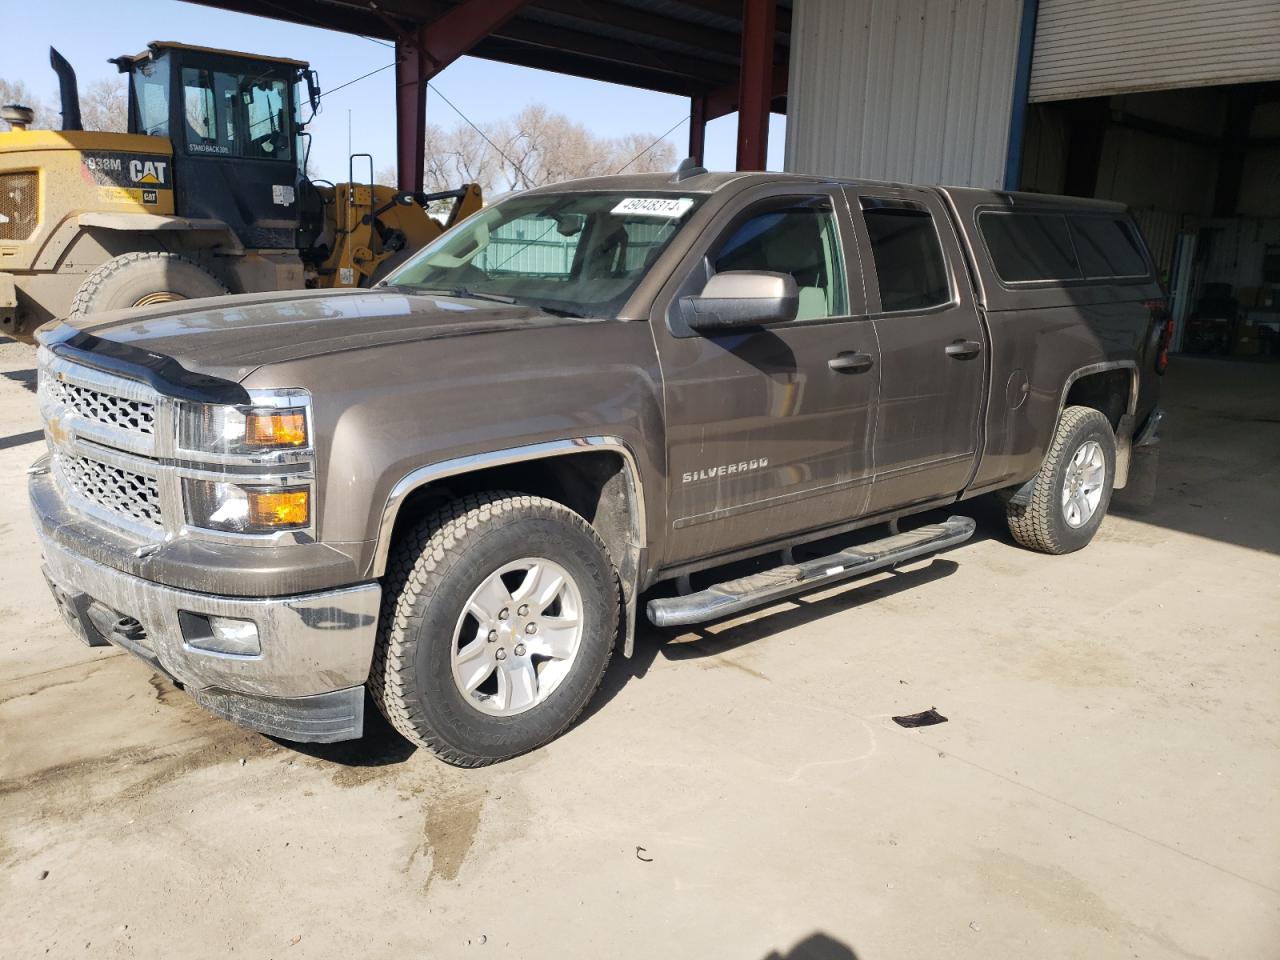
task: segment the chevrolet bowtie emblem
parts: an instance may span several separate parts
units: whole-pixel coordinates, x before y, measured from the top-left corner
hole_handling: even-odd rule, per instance
[[[62,423],[60,418],[55,417],[50,419],[46,422],[45,429],[50,440],[55,446],[63,447],[68,445],[72,437],[71,431],[66,428]]]

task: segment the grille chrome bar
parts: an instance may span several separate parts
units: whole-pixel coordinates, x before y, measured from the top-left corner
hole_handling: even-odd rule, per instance
[[[59,428],[107,447],[147,456],[164,456],[172,453],[171,430],[172,405],[148,385],[67,361],[43,347],[38,352],[38,395],[40,410],[51,435],[57,435]]]
[[[152,534],[164,532],[160,485],[156,477],[144,475],[85,456],[76,456],[59,453],[54,456],[55,475],[81,498],[99,508],[121,516],[134,523],[149,527]]]

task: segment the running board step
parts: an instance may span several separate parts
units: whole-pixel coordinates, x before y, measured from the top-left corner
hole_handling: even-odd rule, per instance
[[[675,597],[651,600],[647,606],[648,619],[655,625],[661,627],[685,625],[710,621],[794,594],[883,569],[955,546],[969,539],[975,531],[974,519],[953,515],[944,522],[930,524],[823,557],[795,564],[788,564],[737,579],[723,582],[697,592]]]

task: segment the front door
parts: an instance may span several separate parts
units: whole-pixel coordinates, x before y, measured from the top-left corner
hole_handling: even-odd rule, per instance
[[[881,354],[880,392],[873,452],[876,472],[867,512],[875,513],[958,493],[967,485],[978,449],[979,418],[987,368],[985,338],[956,235],[940,198],[932,191],[893,187],[876,188],[847,187],[847,197],[866,256],[867,295]]]
[[[176,208],[183,217],[218,220],[226,223],[246,248],[293,249],[297,244],[298,210],[295,193],[297,170],[293,132],[292,81],[283,65],[249,62],[226,56],[211,54],[200,56],[198,63],[182,61],[175,80],[178,93],[177,128],[174,132]]]
[[[691,254],[668,306],[661,303],[653,324],[663,379],[667,430],[670,535],[663,565],[671,566],[858,517],[864,512],[872,474],[871,443],[880,373],[875,334],[864,308],[861,276],[848,213],[839,191],[781,192],[776,188],[726,209],[708,233],[709,241]],[[747,330],[700,335],[682,324],[679,297],[698,294],[711,274],[731,270],[784,272],[795,277],[801,295],[797,319]]]

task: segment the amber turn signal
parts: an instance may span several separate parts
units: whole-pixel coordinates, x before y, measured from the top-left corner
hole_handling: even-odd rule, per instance
[[[301,447],[307,444],[307,436],[305,412],[300,408],[276,410],[254,410],[245,416],[245,441],[249,446],[266,448]]]
[[[248,492],[249,510],[249,527],[259,529],[268,529],[306,526],[309,521],[309,491],[305,488],[294,488],[276,491],[266,491],[256,490]]]

